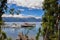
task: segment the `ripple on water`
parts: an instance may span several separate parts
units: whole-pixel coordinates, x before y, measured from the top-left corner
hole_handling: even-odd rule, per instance
[[[26,28],[16,28],[18,29],[14,28],[2,28],[2,30],[6,32],[7,36],[12,38],[14,40],[16,39],[19,33],[19,32],[23,32],[24,36],[26,33],[30,38],[31,36],[35,37],[38,31],[39,27],[41,27],[41,23],[36,23],[36,27],[30,28],[32,29]],[[23,22],[21,23],[15,23],[19,25],[22,24],[23,24]],[[11,22],[10,25],[12,24]],[[29,23],[30,23],[30,22],[29,21]],[[31,21],[31,23],[32,23],[32,22]]]

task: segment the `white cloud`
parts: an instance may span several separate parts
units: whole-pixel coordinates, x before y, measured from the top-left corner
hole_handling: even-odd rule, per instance
[[[42,4],[43,6],[42,2],[45,0],[8,0],[7,4],[8,3],[12,4],[16,4],[16,5],[25,7],[32,8],[38,8],[36,9],[42,8]]]
[[[38,16],[29,15],[26,17],[33,17],[37,19],[42,18]]]
[[[12,17],[12,15],[3,14],[2,17]]]
[[[23,17],[23,15],[21,14],[18,15],[14,14],[15,15],[7,14],[3,14],[2,17]]]
[[[42,18],[40,17],[34,17],[37,19]]]
[[[15,14],[13,15],[9,14],[11,15],[5,14],[3,14],[2,17],[9,17],[20,18],[28,18],[33,17],[37,19],[41,18],[41,17],[30,15],[24,16],[26,15],[21,14],[17,15]]]
[[[20,11],[24,11],[24,9],[19,9]]]

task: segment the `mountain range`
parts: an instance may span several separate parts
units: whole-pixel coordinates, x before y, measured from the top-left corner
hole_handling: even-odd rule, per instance
[[[41,18],[37,19],[33,17],[24,18],[20,18],[12,17],[4,17],[2,18],[4,22],[41,22]]]

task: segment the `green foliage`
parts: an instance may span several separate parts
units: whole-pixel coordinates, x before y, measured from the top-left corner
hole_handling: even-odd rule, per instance
[[[60,14],[58,11],[58,2],[57,1],[59,0],[44,0],[43,7],[43,9],[45,12],[44,16],[42,18],[43,23],[42,21],[43,34],[44,40],[51,40],[55,39],[56,40],[57,39],[58,40],[58,38],[57,35],[58,37],[58,32],[57,27],[58,29],[58,23],[57,25],[58,21],[56,20],[60,20],[58,18],[58,14]],[[54,34],[54,35],[53,36],[53,34]]]
[[[4,31],[1,32],[2,36],[1,35],[0,40],[6,40],[4,39],[8,40],[12,40],[9,36],[9,39]]]
[[[2,31],[2,35],[4,38],[5,40],[7,38],[6,33]]]
[[[3,20],[2,22],[2,17],[1,17],[3,14],[5,9],[6,10],[7,5],[6,7],[7,0],[0,0],[0,4],[1,2],[0,7],[0,34],[1,32],[1,27]]]
[[[5,32],[1,30],[1,26],[3,23],[2,17],[1,16],[6,12],[3,10],[7,10],[7,4],[6,6],[7,0],[0,0],[0,4],[1,2],[0,7],[0,40],[4,40],[7,39],[7,36]]]
[[[6,10],[7,5],[6,7],[7,0],[0,0],[0,4],[1,2],[0,7],[0,25],[2,25],[2,17],[1,17],[4,12],[4,10]]]
[[[41,29],[40,27],[36,36],[36,40],[39,40],[40,35],[41,31]]]
[[[1,31],[1,32],[0,36],[1,34],[0,40],[3,40],[7,38],[7,37],[4,31]]]
[[[10,38],[10,37],[6,39],[8,40],[13,40]]]

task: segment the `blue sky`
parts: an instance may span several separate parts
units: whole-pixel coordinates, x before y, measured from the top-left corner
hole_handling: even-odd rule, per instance
[[[31,9],[26,7],[18,6],[14,4],[12,4],[7,7],[9,7],[8,10],[12,8],[14,8],[16,10],[20,10],[22,12],[19,14],[30,15],[41,16],[42,16],[44,12],[43,11],[42,9],[35,9],[31,8]]]
[[[43,17],[41,16],[45,13],[44,12],[42,9],[42,4],[43,0],[28,0],[30,1],[26,0],[9,0],[7,1],[8,5],[8,12],[9,10],[9,9],[14,8],[16,10],[14,11],[20,10],[22,12],[19,14],[25,15],[23,16],[29,15]],[[9,14],[9,12],[5,13],[8,14]]]

